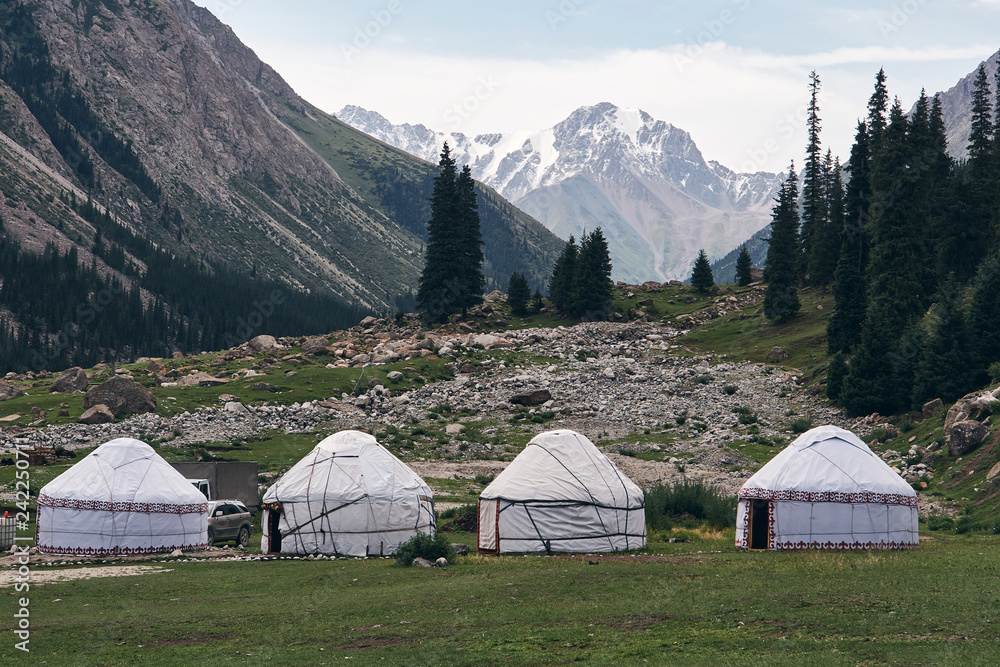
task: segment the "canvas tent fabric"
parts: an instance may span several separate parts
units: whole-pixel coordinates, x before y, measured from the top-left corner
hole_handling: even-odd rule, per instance
[[[644,493],[583,435],[570,430],[557,430],[537,435],[482,493],[479,499],[478,550],[483,553],[556,552],[610,552],[642,548],[646,543]]]
[[[326,438],[279,479],[264,495],[262,552],[363,556],[392,555],[400,543],[406,542],[418,533],[433,534],[436,528],[432,492],[420,476],[366,433],[348,429]]]
[[[104,444],[41,489],[38,497],[37,544],[40,551],[47,553],[97,556],[142,554],[207,547],[207,499],[147,444],[131,438],[118,438]]]
[[[833,426],[821,426],[802,434],[749,479],[738,492],[736,546],[776,550],[799,549],[838,549],[909,548],[918,546],[918,518],[916,492],[852,432]]]

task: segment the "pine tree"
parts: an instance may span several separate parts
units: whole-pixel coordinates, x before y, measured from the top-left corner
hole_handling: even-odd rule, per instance
[[[876,81],[873,93],[869,100],[868,105],[867,131],[873,153],[877,153],[882,146],[884,132],[887,126],[887,116],[889,99],[884,69],[880,69],[876,76]]]
[[[559,311],[567,314],[571,311],[573,304],[574,285],[579,249],[572,234],[554,266],[549,288],[549,295],[555,308]]]
[[[530,294],[530,288],[526,279],[522,273],[514,271],[511,275],[508,283],[507,294],[508,298],[507,302],[511,309],[512,314],[522,316],[527,314],[527,307]]]
[[[576,264],[573,285],[573,314],[592,320],[605,318],[611,309],[613,284],[611,280],[612,267],[608,245],[600,226],[582,240]]]
[[[800,275],[805,276],[813,266],[815,262],[814,236],[823,225],[826,216],[824,187],[825,183],[820,137],[821,123],[819,116],[818,96],[821,85],[818,75],[814,69],[810,75],[810,100],[807,119],[808,134],[807,155],[802,175],[802,186],[803,202],[799,244],[802,254]],[[810,284],[818,284],[810,274],[807,279]]]
[[[980,265],[972,285],[969,318],[969,324],[973,355],[977,366],[980,372],[977,379],[981,382],[987,381],[985,370],[993,363],[1000,361],[1000,252],[995,252]]]
[[[936,304],[925,318],[924,334],[918,360],[914,369],[912,404],[918,406],[933,398],[940,398],[948,404],[974,388],[973,359],[969,353],[971,341],[958,285],[950,282],[944,289],[946,297]]]
[[[977,70],[973,86],[971,114],[972,114],[968,148],[970,170],[974,179],[985,178],[990,167],[994,129],[992,116],[993,112],[990,102],[990,89],[985,64],[981,64]]]
[[[483,296],[485,281],[482,269],[484,261],[483,242],[475,186],[469,165],[465,165],[456,180],[460,245],[460,249],[458,273],[461,287],[460,302],[463,319],[467,314],[467,308],[481,304]]]
[[[543,296],[540,290],[537,287],[532,298],[532,302],[530,306],[534,313],[540,312],[544,307],[544,301]]]
[[[784,321],[795,316],[800,308],[796,285],[798,281],[798,265],[800,255],[798,237],[799,218],[797,208],[798,192],[797,179],[793,163],[789,169],[789,174],[781,187],[777,202],[772,211],[771,236],[766,260],[765,271],[768,283],[764,301],[764,314],[768,319]]]
[[[752,259],[745,243],[741,248],[736,261],[736,285],[744,287],[748,285],[752,282],[752,276],[751,272],[752,266]]]
[[[715,285],[714,279],[710,263],[704,250],[702,248],[693,266],[691,281],[692,286],[701,293],[706,293],[712,289]]]
[[[843,353],[838,352],[833,357],[827,370],[826,391],[826,396],[832,400],[837,400],[840,396],[843,390],[844,381],[848,372],[848,368]]]
[[[456,275],[456,264],[461,264],[461,260],[455,261],[463,255],[462,239],[458,233],[460,212],[456,164],[445,141],[439,163],[439,174],[434,180],[434,187],[431,199],[431,217],[427,224],[428,241],[426,248],[425,265],[419,281],[417,296],[417,310],[429,324],[447,321],[450,315],[463,309],[463,280],[461,275]]]
[[[840,248],[844,222],[844,196],[839,159],[835,160],[828,149],[823,162],[824,215],[816,221],[813,234],[812,251],[808,271],[811,284],[815,286],[827,286],[833,281]]]

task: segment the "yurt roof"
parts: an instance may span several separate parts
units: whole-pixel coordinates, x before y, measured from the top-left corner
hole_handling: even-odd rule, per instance
[[[351,500],[365,496],[390,498],[409,493],[418,493],[430,496],[431,490],[419,475],[380,444],[373,435],[353,430],[346,430],[327,437],[283,475],[265,494],[264,502],[290,502],[303,501],[324,494],[328,497]]]
[[[546,432],[534,437],[525,448],[496,478],[481,494],[482,499],[503,499],[517,501],[571,501],[618,508],[637,507],[643,504],[643,492],[584,436],[571,430],[565,429]]]
[[[39,498],[82,500],[96,502],[132,503],[176,505],[203,505],[207,502],[203,494],[144,442],[130,438],[118,438],[103,444],[41,489]]]
[[[842,502],[892,502],[916,496],[915,491],[858,437],[849,431],[829,425],[815,428],[801,435],[747,480],[737,495],[742,498],[765,498],[779,500],[823,501],[836,499]]]

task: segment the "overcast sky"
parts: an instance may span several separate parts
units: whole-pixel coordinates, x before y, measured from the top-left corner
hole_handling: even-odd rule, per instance
[[[803,124],[809,71],[816,68],[822,81],[822,142],[845,160],[879,66],[885,68],[891,93],[908,109],[923,87],[930,93],[949,88],[1000,47],[1000,0],[897,0],[893,2],[811,2],[742,0],[655,2],[636,0],[463,1],[359,0],[332,2],[321,0],[195,0],[210,9],[307,100],[331,113],[350,103],[380,112],[394,123],[421,123],[437,130],[476,133],[550,128],[579,106],[606,102],[642,109],[689,132],[705,156],[740,171],[784,169],[792,158],[800,166],[807,137]]]

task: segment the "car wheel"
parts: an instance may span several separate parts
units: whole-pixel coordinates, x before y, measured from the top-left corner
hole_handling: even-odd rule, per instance
[[[240,529],[237,541],[238,545],[245,548],[249,544],[250,534],[250,530],[245,526]]]
[[[207,546],[213,546],[215,542],[215,534],[213,528],[208,528],[207,535]]]

